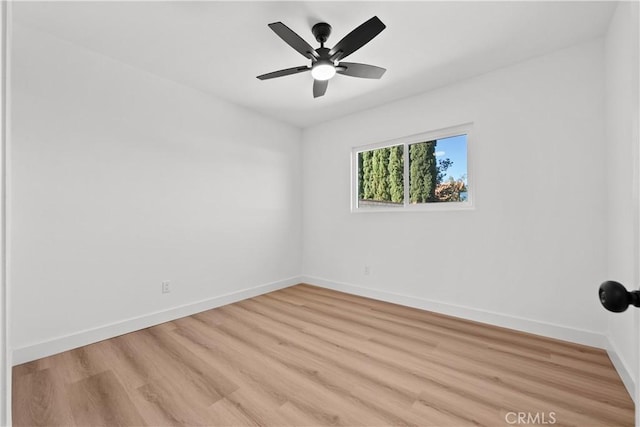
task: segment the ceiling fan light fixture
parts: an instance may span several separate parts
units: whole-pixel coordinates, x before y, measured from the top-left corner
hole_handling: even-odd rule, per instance
[[[331,61],[327,60],[318,60],[312,67],[311,74],[314,79],[323,81],[331,79],[336,73],[336,69],[334,65]]]

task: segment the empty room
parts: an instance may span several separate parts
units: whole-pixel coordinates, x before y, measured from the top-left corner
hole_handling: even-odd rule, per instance
[[[640,396],[640,244],[639,3],[635,1],[410,1],[137,1],[2,1],[1,163],[0,426],[507,426],[511,425],[634,426],[640,418],[635,403]]]

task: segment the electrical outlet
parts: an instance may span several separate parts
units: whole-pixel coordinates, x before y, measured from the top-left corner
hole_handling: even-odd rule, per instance
[[[168,281],[163,281],[162,284],[162,293],[170,293],[171,291],[170,286],[170,282]]]
[[[364,267],[364,275],[368,276],[369,274],[370,276],[370,266],[366,265]]]

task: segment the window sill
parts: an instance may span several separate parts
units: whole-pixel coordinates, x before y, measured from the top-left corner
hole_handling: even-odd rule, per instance
[[[351,213],[382,213],[395,212],[399,213],[418,212],[435,212],[458,211],[464,211],[475,210],[475,207],[472,202],[445,202],[443,203],[411,204],[407,206],[392,208],[375,208],[377,207],[369,208],[351,208]]]

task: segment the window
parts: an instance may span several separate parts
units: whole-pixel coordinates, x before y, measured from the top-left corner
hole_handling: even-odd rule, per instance
[[[420,209],[454,209],[471,207],[467,144],[470,126],[465,125],[378,144],[355,148],[352,155],[353,165],[353,210],[362,211]]]

